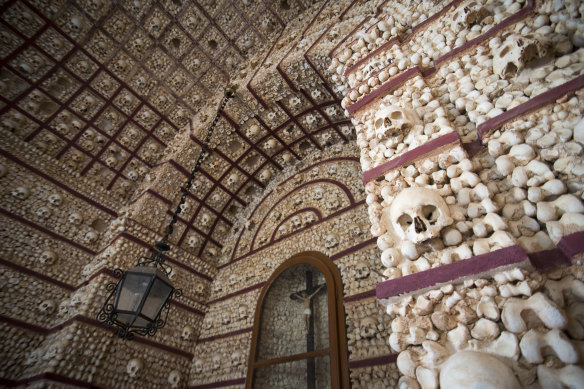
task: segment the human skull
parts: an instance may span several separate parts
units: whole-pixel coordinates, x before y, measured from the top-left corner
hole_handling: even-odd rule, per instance
[[[493,72],[498,75],[503,79],[513,77],[518,73],[530,62],[538,58],[545,57],[549,50],[549,45],[542,36],[510,34],[499,47],[496,53],[494,54],[492,63],[493,67]]]
[[[294,230],[298,229],[302,227],[302,223],[300,217],[298,216],[293,216],[290,220],[291,226],[293,230]]]
[[[188,237],[187,245],[191,248],[195,248],[198,244],[199,240],[197,236],[196,235],[192,235]]]
[[[128,179],[133,180],[131,181],[136,181],[138,178],[138,173],[134,170],[130,170],[127,174]]]
[[[375,337],[376,333],[378,332],[377,328],[376,321],[373,317],[367,317],[360,321],[360,333],[363,338],[371,338]]]
[[[133,378],[137,376],[142,369],[143,367],[143,363],[140,359],[136,358],[130,359],[127,364],[126,369],[128,375]]]
[[[242,364],[242,353],[239,351],[234,351],[231,355],[232,366],[236,367]]]
[[[43,206],[36,210],[35,214],[40,218],[42,219],[46,219],[50,217],[51,214],[51,210],[48,208]]]
[[[201,217],[200,221],[202,226],[208,226],[211,220],[210,214],[204,213]]]
[[[68,220],[70,224],[77,226],[81,224],[83,220],[83,217],[78,213],[72,213],[71,215],[70,213]]]
[[[270,180],[270,179],[272,176],[272,172],[270,169],[266,168],[262,170],[262,171],[260,174],[260,180],[265,182],[266,181]]]
[[[496,389],[494,388],[517,389],[523,387],[519,383],[513,371],[508,365],[492,355],[480,352],[466,351],[459,351],[448,358],[441,368],[439,377],[440,387],[452,389],[473,388]],[[472,385],[468,384],[472,381]]]
[[[20,186],[19,186],[11,192],[12,196],[16,197],[19,200],[24,200],[29,197],[29,191],[26,187]]]
[[[358,224],[354,224],[349,227],[349,231],[350,235],[352,238],[356,238],[362,235],[362,231],[360,226]]]
[[[181,336],[182,339],[186,341],[190,341],[193,340],[194,334],[195,331],[194,331],[193,327],[189,326],[185,326],[182,331]]]
[[[328,249],[336,247],[339,243],[338,241],[338,237],[334,234],[330,234],[326,236],[325,243],[325,247]]]
[[[256,124],[252,124],[254,125],[249,126],[246,131],[246,136],[249,138],[251,138],[258,134],[260,131],[260,127]]]
[[[438,237],[442,229],[448,225],[452,224],[453,220],[450,216],[450,211],[447,205],[438,192],[433,189],[417,187],[411,187],[403,190],[396,197],[389,208],[389,216],[387,213],[388,208],[384,209],[382,220],[388,229],[394,231],[398,238],[412,242],[417,244],[429,239]]]
[[[324,189],[320,187],[316,187],[313,193],[313,199],[318,201],[322,199],[324,195]]]
[[[93,243],[98,240],[98,235],[96,232],[92,231],[88,231],[85,235],[84,237],[84,241],[87,243]]]
[[[236,184],[238,181],[238,175],[236,173],[232,173],[227,179],[227,184],[230,186]]]
[[[363,261],[360,261],[356,264],[355,269],[355,278],[359,280],[362,279],[369,277],[370,271],[369,267],[367,263]]]
[[[54,301],[50,300],[45,300],[39,304],[38,309],[41,314],[49,315],[53,313],[55,309],[55,305]]]
[[[48,198],[49,203],[55,206],[60,206],[62,202],[62,198],[60,194],[56,193],[52,193]]]
[[[316,220],[316,219],[313,213],[309,213],[303,216],[303,224],[306,226],[313,224]]]
[[[214,371],[219,369],[221,365],[221,356],[217,354],[215,354],[212,358],[212,370]]]
[[[326,208],[329,210],[335,210],[339,208],[340,207],[340,203],[338,198],[335,196],[336,197],[332,197],[328,198],[325,204]]]
[[[288,228],[286,224],[283,224],[278,227],[278,231],[280,235],[286,235],[288,232]]]
[[[39,262],[42,264],[52,265],[57,259],[57,254],[50,250],[46,250],[41,253],[41,254],[39,258]]]
[[[244,319],[248,317],[248,309],[247,305],[243,304],[242,304],[238,306],[239,317],[242,319]]]
[[[375,134],[378,139],[385,139],[399,135],[405,135],[403,132],[412,127],[416,119],[414,112],[394,105],[383,106],[376,112],[374,124]]]
[[[265,142],[264,147],[265,149],[270,150],[275,150],[278,144],[276,140],[272,138],[269,139],[269,140]]]
[[[170,385],[172,388],[176,388],[178,387],[181,380],[181,375],[179,371],[175,370],[171,371],[168,377],[168,381]]]
[[[198,375],[202,373],[203,369],[203,361],[200,359],[196,359],[194,365],[194,371],[196,375]]]

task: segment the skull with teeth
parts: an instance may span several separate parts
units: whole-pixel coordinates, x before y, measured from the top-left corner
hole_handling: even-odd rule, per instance
[[[376,112],[374,124],[375,134],[378,139],[386,139],[400,135],[404,135],[404,132],[412,127],[416,121],[416,117],[414,113],[410,111],[394,105],[382,106],[382,108]]]
[[[450,216],[450,211],[447,205],[438,192],[432,189],[417,187],[403,189],[396,197],[389,208],[389,216],[387,213],[387,207],[384,211],[384,218],[386,226],[390,229],[402,240],[406,240],[416,244],[423,242],[429,239],[439,237],[442,229],[448,225],[452,224],[453,220]]]

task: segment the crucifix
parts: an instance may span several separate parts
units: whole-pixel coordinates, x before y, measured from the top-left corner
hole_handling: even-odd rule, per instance
[[[306,273],[306,289],[301,291],[294,292],[290,296],[291,300],[301,301],[304,305],[304,309],[303,313],[305,318],[307,331],[306,336],[306,352],[314,351],[314,315],[312,315],[314,308],[313,298],[322,290],[326,290],[326,284],[313,285],[313,276],[312,271],[308,270]],[[307,359],[307,389],[315,389],[316,377],[315,362],[314,358]]]

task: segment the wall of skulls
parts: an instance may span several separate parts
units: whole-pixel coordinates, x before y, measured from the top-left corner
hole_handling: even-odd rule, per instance
[[[363,192],[353,146],[331,148],[320,155],[316,154],[270,182],[265,196],[259,199],[248,209],[240,228],[232,238],[236,243],[233,252],[223,254],[221,266],[212,286],[209,310],[203,321],[191,372],[190,386],[206,385],[223,386],[232,382],[242,386],[245,381],[254,316],[261,288],[277,267],[294,254],[312,250],[322,252],[334,260],[340,271],[344,289],[343,295],[348,298],[345,304],[349,357],[350,361],[366,360],[373,357],[383,357],[392,353],[386,339],[390,326],[378,302],[372,297],[375,284],[382,279],[379,257],[368,230]],[[326,210],[329,197],[336,199],[342,194],[344,199],[335,210]],[[273,239],[260,244],[251,242],[261,236],[263,230]],[[319,218],[307,223],[300,216],[318,214]],[[386,375],[384,371],[367,382],[383,379]],[[286,231],[280,228],[286,221],[290,223]],[[282,303],[298,303],[286,297]],[[267,376],[273,386],[280,384]],[[299,216],[298,225],[294,225],[295,216]],[[354,376],[360,375],[359,369],[355,368]],[[292,370],[282,371],[282,377]],[[303,212],[311,208],[311,213]]]
[[[455,387],[469,381],[502,387],[570,387],[583,378],[579,307],[582,299],[581,246],[584,206],[582,202],[582,88],[584,11],[578,2],[528,1],[454,1],[429,7],[423,1],[401,13],[396,3],[392,13],[380,14],[375,22],[353,34],[353,40],[338,49],[329,68],[348,89],[342,104],[356,128],[371,228],[381,254],[384,280],[376,289],[388,314],[389,336],[381,335],[397,355],[394,383],[409,388]],[[362,370],[362,378],[375,375],[374,369]]]

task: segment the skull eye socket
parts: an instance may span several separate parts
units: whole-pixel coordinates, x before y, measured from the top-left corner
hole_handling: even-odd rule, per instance
[[[375,123],[375,125],[374,125],[376,129],[378,129],[384,124],[384,120],[380,118],[381,119],[378,119]]]
[[[391,113],[390,118],[395,120],[398,119],[402,119],[402,113],[399,111],[395,111]]]
[[[438,216],[437,208],[433,205],[424,205],[422,209],[422,213],[424,217],[429,223],[431,225],[435,224],[437,222]]]
[[[413,223],[413,219],[407,214],[402,214],[397,220],[397,222],[401,227],[404,231]]]

